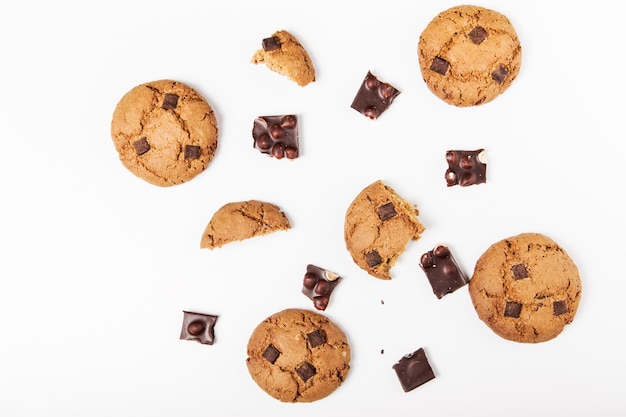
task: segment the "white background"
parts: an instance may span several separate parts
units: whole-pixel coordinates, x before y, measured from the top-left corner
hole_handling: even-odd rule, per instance
[[[448,1],[412,2],[360,2],[199,1],[15,2],[3,6],[0,39],[2,85],[0,96],[0,416],[241,416],[426,415],[430,416],[625,415],[624,386],[624,193],[623,18],[626,7],[622,1],[564,2],[486,0],[479,4],[505,13],[516,27],[523,49],[522,70],[510,89],[492,102],[476,108],[455,108],[434,97],[421,79],[416,50],[420,33],[437,13],[459,3]],[[493,242],[523,232],[543,232],[565,248],[580,268],[584,290],[577,316],[558,338],[541,344],[519,344],[499,338],[478,319],[465,287],[438,301],[418,263],[419,256],[440,242],[447,243],[468,275],[480,255]],[[345,383],[328,398],[309,404],[282,404],[254,385],[245,365],[247,340],[254,327],[268,315],[289,307],[314,309],[310,300],[299,292],[308,262],[343,275],[325,313],[346,331],[352,348],[352,368]],[[219,149],[208,169],[188,183],[168,188],[155,187],[133,176],[122,166],[110,138],[111,115],[120,97],[137,84],[164,78],[179,80],[196,88],[213,105],[219,124]],[[386,282],[370,277],[353,263],[343,241],[344,212],[359,191],[379,178],[419,208],[426,230],[421,240],[410,243]],[[251,199],[273,202],[285,210],[294,228],[210,251],[199,248],[200,237],[211,216],[223,203]],[[309,51],[317,70],[317,81],[304,88],[250,60],[263,39],[281,28],[291,31]],[[252,148],[251,128],[255,116],[294,113],[300,116],[301,157],[294,161],[269,159]],[[464,188],[445,186],[446,149],[487,149],[488,184]],[[368,69],[402,92],[378,121],[370,121],[349,107]],[[437,378],[405,394],[391,366],[402,356],[424,346]],[[213,346],[178,340],[184,309],[219,315]]]

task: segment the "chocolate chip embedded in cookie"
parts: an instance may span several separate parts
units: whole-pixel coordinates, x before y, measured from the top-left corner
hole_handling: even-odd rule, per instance
[[[469,292],[478,316],[497,334],[506,339],[519,342],[534,343],[547,341],[559,335],[565,326],[573,321],[580,301],[582,288],[578,269],[567,253],[553,240],[543,235],[535,233],[525,233],[499,241],[488,248],[478,260],[472,277],[469,284]]]
[[[418,53],[422,76],[428,87],[435,95],[450,104],[458,106],[472,106],[487,103],[505,91],[517,77],[521,64],[522,49],[514,27],[505,16],[495,11],[471,5],[462,5],[445,10],[433,19],[422,32],[418,45]]]
[[[338,388],[346,378],[350,368],[350,347],[343,331],[327,317],[312,311],[297,309],[287,309],[268,317],[255,328],[248,342],[247,349],[248,357],[246,362],[250,375],[260,388],[273,397],[283,402],[313,402],[328,396]]]
[[[308,53],[297,39],[290,33],[284,30],[276,31],[271,37],[263,39],[262,44],[262,48],[256,51],[252,58],[252,63],[256,64],[263,63],[271,70],[287,77],[301,86],[305,86],[314,81],[315,81],[315,70],[311,59]]]
[[[137,86],[124,95],[115,108],[111,124],[111,136],[122,163],[132,173],[150,183],[160,186],[171,186],[190,180],[206,168],[215,155],[218,142],[218,131],[216,119],[212,109],[206,100],[194,89],[183,83],[170,80],[160,80]]]
[[[417,217],[419,212],[414,206],[402,198],[390,187],[378,180],[361,191],[353,201],[346,212],[344,227],[344,237],[347,248],[356,264],[371,275],[381,279],[391,279],[390,270],[404,250],[409,240],[418,240],[425,227],[420,223]]]
[[[290,229],[291,225],[287,217],[278,206],[270,203],[254,200],[227,203],[217,210],[204,230],[201,241],[201,248],[215,249],[229,243],[271,233],[277,231]]]

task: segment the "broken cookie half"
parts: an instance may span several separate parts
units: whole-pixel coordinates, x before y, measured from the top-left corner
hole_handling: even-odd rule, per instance
[[[287,77],[301,86],[305,86],[314,81],[315,81],[315,69],[310,56],[298,40],[291,33],[281,30],[276,32],[270,37],[262,39],[262,48],[256,51],[252,58],[252,63],[256,64],[263,63],[271,70]]]
[[[291,228],[290,221],[278,206],[267,202],[252,200],[247,201],[227,203],[216,211],[204,231],[201,241],[201,248],[215,249],[231,242],[239,241],[257,236],[264,235],[281,230],[287,230]]]

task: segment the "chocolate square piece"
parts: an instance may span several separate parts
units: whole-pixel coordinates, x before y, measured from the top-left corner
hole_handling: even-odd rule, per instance
[[[302,293],[312,300],[315,308],[319,310],[325,310],[329,302],[331,294],[341,279],[339,275],[316,266],[309,264],[303,280]]]
[[[401,358],[393,367],[397,374],[399,380],[405,392],[408,392],[429,381],[435,378],[434,373],[429,363],[424,350],[421,348],[416,351]]]
[[[529,276],[527,268],[525,264],[516,264],[511,267],[511,270],[513,274],[515,280],[519,280],[521,279],[528,278]]]
[[[445,295],[453,292],[467,284],[470,280],[467,276],[461,269],[447,246],[440,244],[430,251],[423,254],[420,260],[420,265],[426,274],[435,295],[440,299]]]
[[[184,149],[184,158],[194,160],[200,158],[201,154],[201,150],[200,146],[190,145],[186,145]]]
[[[470,151],[458,150],[451,150],[446,152],[446,157],[449,167],[445,173],[445,177],[448,187],[456,185],[467,186],[484,183],[486,182],[486,166],[484,149],[479,149]]]
[[[500,65],[497,69],[493,71],[491,75],[493,79],[494,80],[498,83],[501,84],[505,81],[509,73],[508,69],[502,65]]]
[[[281,46],[280,42],[278,38],[274,36],[270,37],[269,37],[262,40],[262,46],[264,51],[267,52],[276,50],[280,49]]]
[[[162,106],[163,109],[172,110],[176,108],[179,97],[178,95],[174,94],[165,94],[164,99]]]
[[[566,300],[561,300],[559,301],[554,301],[553,304],[553,312],[555,316],[557,316],[568,313],[569,311]]]
[[[377,211],[380,219],[381,221],[385,221],[396,216],[397,214],[394,204],[392,202],[388,202],[388,203],[378,207]]]
[[[377,119],[391,104],[396,97],[401,93],[390,84],[379,81],[369,70],[366,76],[352,103],[351,107],[365,116],[373,120]]]
[[[446,75],[447,71],[450,66],[449,62],[439,57],[435,57],[431,63],[430,70],[435,72],[441,75]]]
[[[271,344],[269,344],[262,355],[270,364],[274,364],[277,359],[280,355],[280,351]]]
[[[326,343],[326,334],[323,330],[319,329],[314,331],[307,334],[307,337],[310,347],[313,348],[317,347]]]
[[[504,316],[506,317],[519,318],[521,311],[522,306],[520,303],[514,302],[506,302],[505,307]]]
[[[382,258],[381,258],[379,253],[375,250],[372,251],[367,253],[366,252],[365,257],[366,261],[369,267],[374,267],[381,264],[382,262]]]
[[[488,35],[486,30],[482,27],[478,26],[476,26],[469,32],[468,36],[473,43],[477,45],[481,43],[486,39]]]
[[[211,345],[214,343],[214,327],[218,316],[198,313],[183,311],[184,314],[182,328],[180,336],[180,340],[194,340],[200,343]]]
[[[296,159],[299,155],[299,147],[298,124],[297,115],[281,115],[279,116],[265,116],[257,117],[254,122],[252,133],[255,148],[263,153],[278,159],[285,157],[289,159]]]
[[[146,153],[150,150],[150,145],[146,137],[142,137],[142,138],[134,142],[133,145],[135,149],[138,156],[140,156]]]
[[[305,382],[307,381],[316,374],[316,370],[314,366],[308,362],[304,362],[304,363],[296,368],[296,372],[301,379]]]

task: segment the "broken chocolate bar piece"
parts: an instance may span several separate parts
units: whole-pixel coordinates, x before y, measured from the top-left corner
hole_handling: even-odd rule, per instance
[[[484,183],[486,182],[486,166],[484,149],[472,150],[474,151],[454,150],[450,150],[446,152],[446,157],[449,167],[445,173],[445,177],[448,187],[456,185],[467,186]]]
[[[421,348],[416,351],[401,358],[393,367],[397,374],[399,380],[405,392],[408,392],[429,381],[435,378],[434,373],[429,363],[424,350]]]
[[[461,269],[447,246],[439,244],[434,249],[423,254],[420,260],[420,265],[426,274],[435,295],[440,299],[445,295],[453,292],[467,284],[470,280],[467,276]]]
[[[203,344],[213,345],[214,341],[214,327],[218,317],[214,315],[205,314],[183,311],[184,314],[182,328],[180,336],[180,340],[193,340]]]
[[[313,301],[314,307],[318,310],[325,310],[329,302],[331,294],[341,279],[339,275],[316,266],[309,264],[305,275],[303,281],[302,293],[308,297]]]
[[[389,107],[393,101],[401,92],[389,84],[379,81],[369,70],[366,76],[352,103],[351,107],[365,116],[373,120],[377,119]]]
[[[281,115],[279,116],[265,116],[257,117],[254,122],[252,134],[254,141],[254,147],[261,152],[278,159],[285,157],[289,159],[296,159],[299,155],[299,144],[297,115]]]

